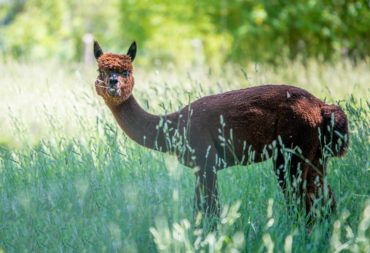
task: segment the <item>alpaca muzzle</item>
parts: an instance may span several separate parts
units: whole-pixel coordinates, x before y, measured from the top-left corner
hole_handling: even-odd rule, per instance
[[[112,88],[108,88],[108,94],[111,96],[116,96],[117,90],[117,89]]]
[[[114,97],[115,96],[120,96],[121,94],[120,90],[118,86],[119,82],[118,81],[118,76],[114,74],[113,75],[109,77],[108,87],[107,91],[109,95]]]
[[[112,87],[108,87],[107,91],[108,95],[113,96],[111,97],[116,97],[121,96],[121,89],[120,89],[116,86]]]

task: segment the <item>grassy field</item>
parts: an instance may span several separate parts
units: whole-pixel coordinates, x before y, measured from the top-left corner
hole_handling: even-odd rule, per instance
[[[179,69],[172,67],[135,70],[136,81],[134,94],[148,111],[160,114],[175,110],[200,96],[267,83],[289,83],[305,88],[322,99],[341,105],[349,115],[351,144],[347,155],[341,159],[332,159],[329,165],[328,179],[337,198],[338,211],[328,219],[315,225],[308,235],[303,222],[288,216],[284,199],[273,173],[271,160],[247,167],[239,166],[220,172],[219,184],[223,211],[220,223],[215,231],[208,231],[207,224],[199,220],[201,229],[194,229],[192,208],[193,204],[194,177],[191,170],[180,165],[174,157],[148,150],[137,145],[121,133],[105,105],[95,94],[93,87],[97,66],[66,65],[55,63],[25,63],[3,62],[0,71],[0,201],[0,252],[229,252],[370,252],[370,112],[369,95],[370,74],[368,62],[352,66],[348,61],[332,65],[308,61],[305,65],[294,62],[278,67],[261,65],[237,66],[227,65],[219,69]]]

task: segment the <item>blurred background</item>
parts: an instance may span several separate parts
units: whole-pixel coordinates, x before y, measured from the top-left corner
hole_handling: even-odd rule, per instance
[[[60,61],[90,61],[84,45],[89,45],[92,34],[105,48],[115,52],[125,52],[131,40],[136,40],[139,47],[138,61],[144,65],[167,63],[181,65],[194,63],[221,64],[227,61],[240,63],[251,62],[266,62],[275,64],[288,59],[301,59],[314,58],[326,61],[338,61],[344,57],[356,61],[368,58],[370,51],[370,0],[303,1],[289,0],[260,1],[240,0],[229,1],[225,0],[185,0],[159,0],[155,1],[143,0],[68,0],[64,1],[52,0],[0,0],[0,56],[5,59],[28,60],[32,59],[45,60],[56,59]]]
[[[264,1],[234,0],[202,0],[159,0],[155,1],[139,0],[47,0],[0,0],[0,104],[0,144],[13,145],[23,142],[37,143],[41,138],[50,135],[53,124],[62,126],[55,133],[63,133],[69,138],[86,131],[76,124],[80,121],[94,123],[97,117],[108,115],[106,120],[113,122],[107,109],[102,101],[95,93],[93,84],[96,77],[96,64],[92,52],[93,39],[97,39],[105,52],[125,53],[134,39],[138,45],[138,53],[134,63],[136,83],[134,93],[142,105],[151,112],[161,114],[178,109],[201,96],[268,83],[285,83],[303,87],[317,96],[332,102],[343,101],[350,96],[369,97],[368,86],[370,82],[369,62],[370,48],[370,0],[346,1],[342,0],[330,1],[311,0],[307,1],[285,0]],[[16,140],[15,135],[20,140],[19,133],[24,133],[23,141]]]

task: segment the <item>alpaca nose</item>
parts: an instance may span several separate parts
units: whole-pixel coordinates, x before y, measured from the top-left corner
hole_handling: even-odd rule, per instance
[[[109,81],[110,86],[115,86],[118,82],[119,81],[115,78],[110,78]]]

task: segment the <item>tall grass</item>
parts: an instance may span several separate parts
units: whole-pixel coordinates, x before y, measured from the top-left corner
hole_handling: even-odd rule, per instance
[[[200,217],[193,221],[193,203],[194,177],[191,170],[179,164],[174,157],[145,149],[132,142],[117,127],[106,107],[97,97],[92,86],[95,76],[93,66],[63,66],[57,63],[47,64],[31,64],[5,63],[0,70],[2,76],[0,90],[0,248],[6,252],[209,252],[370,252],[370,111],[368,86],[370,77],[366,63],[355,66],[345,63],[332,66],[310,62],[305,65],[294,63],[276,68],[250,65],[242,68],[228,65],[220,69],[180,70],[169,67],[162,71],[136,69],[135,95],[149,111],[160,114],[180,108],[189,101],[204,95],[265,83],[291,83],[306,88],[317,96],[333,102],[340,100],[350,119],[351,143],[349,153],[342,159],[331,159],[328,180],[337,198],[338,211],[329,218],[315,225],[309,234],[302,222],[287,215],[286,206],[269,161],[245,167],[239,166],[219,172],[219,188],[223,212],[216,230],[209,230],[205,220]]]

